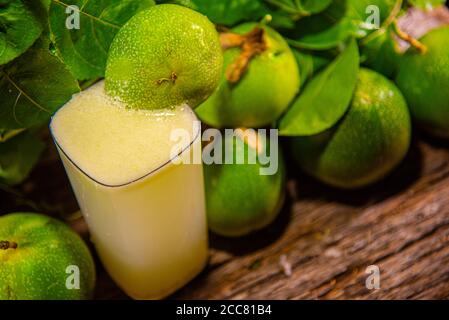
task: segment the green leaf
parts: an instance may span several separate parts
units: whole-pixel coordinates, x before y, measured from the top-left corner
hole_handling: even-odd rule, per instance
[[[207,16],[215,24],[231,27],[246,21],[259,21],[267,15],[272,15],[272,20],[269,26],[276,28],[290,28],[294,27],[294,22],[291,14],[298,14],[298,9],[289,6],[287,11],[282,9],[285,1],[293,1],[291,0],[212,0],[157,0],[157,4],[171,3],[185,6],[197,11]],[[269,4],[281,3],[281,7],[274,5]]]
[[[357,28],[353,24],[351,21],[345,18],[341,20],[336,24],[323,31],[316,34],[306,34],[298,40],[288,40],[289,44],[296,48],[314,50],[327,50],[336,47],[341,44],[345,42],[350,36],[355,36],[357,32]]]
[[[32,0],[0,0],[0,65],[8,63],[25,52],[36,40],[40,35],[43,30],[43,18],[45,10],[44,6],[40,1]]]
[[[46,9],[48,11],[52,0],[41,0],[41,1]]]
[[[291,14],[296,19],[318,13],[326,9],[332,2],[332,0],[322,0],[318,1],[314,0],[263,0],[271,5],[279,8],[285,12]]]
[[[302,19],[298,22],[294,31],[287,33],[288,40],[291,45],[300,49],[319,50],[327,50],[338,46],[344,44],[348,38],[355,35],[357,31],[357,29],[348,16],[347,0],[335,0],[323,13]]]
[[[303,11],[310,15],[312,14],[316,14],[326,9],[331,4],[333,0],[319,0],[321,1],[313,0],[299,0],[298,3]]]
[[[431,10],[436,7],[443,5],[445,2],[445,0],[409,0],[409,3],[413,6],[415,6],[419,8],[427,10]]]
[[[46,41],[42,40],[38,40],[36,44],[23,55],[11,63],[0,69],[0,97],[1,101],[0,110],[0,129],[12,129],[25,128],[44,123],[62,105],[71,98],[73,94],[79,91],[78,83],[74,77],[60,60],[51,54],[45,45]]]
[[[397,0],[336,0],[321,14],[304,19],[299,21],[295,31],[287,35],[292,46],[302,49],[317,50],[327,50],[343,44],[350,37],[362,38],[366,36],[374,30],[372,24],[367,22],[371,12],[366,10],[370,5],[379,8],[380,20],[380,24],[388,17]]]
[[[301,70],[301,89],[303,85],[319,71],[327,65],[330,61],[330,59],[323,55],[315,54],[298,50],[299,49],[292,49],[294,54],[300,70]]]
[[[187,7],[194,10],[198,10],[198,8],[194,2],[196,0],[156,0],[156,4],[175,4]]]
[[[330,128],[337,123],[340,118],[344,115],[349,105],[356,85],[359,66],[359,55],[356,41],[352,39],[345,51],[341,54],[328,66],[321,72],[316,75],[308,84],[302,93],[287,112],[281,119],[279,125],[280,134],[284,136],[305,136],[314,135],[324,131]]]
[[[217,24],[220,24],[232,26],[242,21],[246,21],[250,17],[257,20],[263,17],[267,12],[267,11],[262,2],[258,0],[245,0],[223,1],[199,0],[194,0],[193,2],[200,12],[206,15],[212,21]]]
[[[396,0],[348,0],[348,15],[353,19],[355,23],[359,24],[362,29],[366,22],[367,19],[373,12],[367,9],[371,7],[376,7],[379,9],[380,19],[381,23],[389,17],[392,10],[395,6],[397,2],[403,2]]]
[[[54,37],[54,42],[58,53],[78,80],[84,80],[99,77],[103,77],[105,69],[109,47],[117,31],[134,15],[138,12],[154,5],[154,0],[98,0],[94,1],[84,0],[72,0],[68,2],[56,0],[52,0],[49,15],[51,31]],[[79,13],[79,29],[74,28],[70,29],[66,27],[66,21],[71,21],[71,14],[76,14]],[[66,11],[69,5],[77,5],[80,12]]]
[[[246,21],[258,21],[267,15],[272,15],[273,21],[269,24],[272,26],[291,26],[292,24],[291,19],[286,12],[277,8],[273,8],[268,5],[267,6],[268,0],[244,0],[222,1],[198,0],[189,1],[195,5],[191,7],[207,16],[213,23],[230,27]]]
[[[37,162],[43,150],[45,145],[36,135],[28,131],[27,131],[5,142],[0,143],[0,182],[10,185],[15,185],[20,183],[27,177],[34,166]]]

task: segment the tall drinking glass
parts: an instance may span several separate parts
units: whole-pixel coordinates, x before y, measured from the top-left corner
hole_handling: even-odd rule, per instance
[[[122,109],[116,114],[115,106],[102,102],[105,97],[103,83],[91,87],[89,92],[77,95],[53,117],[50,127],[61,158],[82,212],[87,222],[93,242],[105,267],[111,276],[126,293],[135,299],[157,299],[167,296],[185,284],[201,271],[207,261],[208,246],[202,164],[175,164],[167,152],[170,142],[160,141],[169,138],[169,132],[163,123],[172,128],[192,126],[192,137],[177,157],[187,163],[201,152],[201,129],[193,124],[198,120],[190,109],[171,113],[167,121],[164,115],[129,115],[133,111]],[[119,131],[110,127],[120,125]]]

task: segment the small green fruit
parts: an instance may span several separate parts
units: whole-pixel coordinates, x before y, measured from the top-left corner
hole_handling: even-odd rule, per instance
[[[264,41],[266,45],[265,51],[253,57],[250,61],[247,70],[237,83],[232,83],[227,80],[224,72],[218,90],[204,103],[196,109],[199,118],[204,122],[215,127],[262,127],[273,122],[284,112],[298,92],[300,87],[300,76],[298,66],[291,50],[282,36],[270,27],[264,26]],[[224,56],[225,71],[237,59],[242,52],[242,48],[232,48],[225,51]],[[232,30],[233,33],[243,35],[253,30],[259,25],[253,23],[245,23]]]
[[[391,81],[376,72],[366,69],[360,69],[359,78],[352,102],[347,113],[339,123],[331,129],[320,134],[308,137],[293,138],[293,151],[296,159],[301,167],[308,173],[320,180],[330,185],[342,188],[356,188],[366,186],[383,178],[397,166],[405,156],[409,148],[411,137],[411,122],[406,103],[401,93]]]
[[[67,226],[61,222],[47,216],[29,213],[14,213],[0,217],[0,300],[69,300],[88,299],[92,296],[95,284],[95,269],[93,260],[89,251],[82,239]],[[76,277],[79,271],[79,289],[76,289]]]
[[[185,103],[194,108],[209,97],[218,85],[222,68],[223,58],[218,36],[214,26],[206,17],[192,10],[178,5],[166,4],[154,6],[135,15],[119,30],[112,43],[109,53],[106,70],[106,91],[110,96],[120,100],[132,108],[143,109],[154,109],[171,108]]]
[[[261,175],[260,170],[263,166],[258,161],[253,164],[246,162],[242,164],[235,163],[231,164],[213,164],[204,166],[208,223],[211,230],[219,235],[233,237],[242,236],[265,227],[275,219],[280,211],[285,197],[285,167],[281,152],[279,152],[278,161],[278,171],[273,175]],[[230,137],[225,137],[223,144],[223,154],[233,152],[235,158],[239,155],[247,154],[250,149],[257,152],[265,152],[269,147],[269,143],[259,137],[257,145],[249,145],[244,138],[238,137],[232,142]]]
[[[396,81],[408,102],[412,116],[418,125],[426,131],[438,137],[449,138],[449,48],[447,45],[449,42],[449,27],[443,27],[432,31],[422,38],[421,43],[427,47],[427,52],[422,54],[413,49],[409,49],[402,60]]]

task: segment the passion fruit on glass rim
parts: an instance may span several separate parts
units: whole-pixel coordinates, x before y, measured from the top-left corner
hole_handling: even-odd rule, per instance
[[[154,6],[135,15],[119,30],[110,47],[105,74],[105,88],[108,95],[122,102],[131,108],[144,109],[162,109],[187,104],[193,109],[209,97],[218,85],[222,69],[223,58],[218,35],[214,26],[207,17],[195,11],[182,6],[171,4],[163,4]]]

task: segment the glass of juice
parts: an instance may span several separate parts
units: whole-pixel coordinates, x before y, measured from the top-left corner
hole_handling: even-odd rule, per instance
[[[76,95],[53,116],[50,127],[56,145],[82,212],[87,222],[93,242],[106,269],[119,286],[130,296],[136,299],[156,299],[165,297],[184,285],[201,271],[207,262],[208,246],[202,166],[201,162],[188,164],[189,160],[201,153],[201,130],[194,112],[187,106],[181,106],[168,110],[134,110],[126,108],[108,98],[104,90],[104,82],[100,82]],[[171,133],[178,128],[188,132],[191,138],[180,149],[175,162],[171,155],[175,142],[171,138]]]

